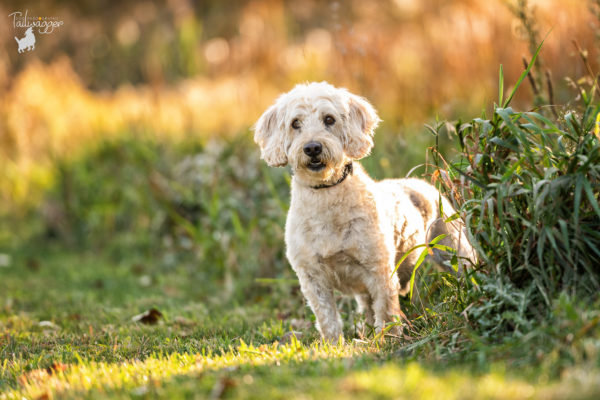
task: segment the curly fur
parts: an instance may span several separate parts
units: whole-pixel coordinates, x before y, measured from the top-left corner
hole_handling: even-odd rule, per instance
[[[290,165],[293,172],[290,207],[285,229],[286,255],[300,282],[301,289],[317,319],[317,328],[324,339],[335,342],[342,338],[342,323],[334,298],[334,289],[354,296],[366,322],[379,330],[402,315],[397,295],[406,293],[417,256],[415,252],[403,261],[396,274],[392,273],[401,257],[415,245],[427,243],[442,233],[448,235],[441,243],[456,249],[462,265],[466,259],[476,263],[477,255],[467,239],[464,224],[460,219],[445,223],[444,219],[455,213],[450,203],[431,184],[418,179],[396,179],[377,182],[370,178],[356,160],[368,155],[373,145],[373,133],[380,120],[368,101],[347,91],[322,82],[299,85],[279,98],[260,118],[255,127],[255,141],[260,145],[262,158],[271,166]],[[317,160],[324,166],[320,170],[310,169],[315,158],[305,154],[304,145],[315,141],[323,146]],[[432,260],[448,270],[450,254],[435,250]],[[338,184],[348,163],[352,163],[353,173]],[[328,115],[336,122],[328,126],[324,121]],[[440,198],[444,214],[440,215]],[[297,130],[291,124],[297,119]]]

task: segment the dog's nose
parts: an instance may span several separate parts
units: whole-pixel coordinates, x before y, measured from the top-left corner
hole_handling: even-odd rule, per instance
[[[303,150],[306,155],[310,157],[314,157],[319,155],[322,151],[322,147],[321,143],[312,141],[304,145]]]

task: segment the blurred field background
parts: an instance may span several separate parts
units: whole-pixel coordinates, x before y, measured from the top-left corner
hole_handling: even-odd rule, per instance
[[[28,8],[30,15],[57,16],[65,24],[49,35],[39,35],[35,51],[18,55],[13,37],[19,35],[8,16],[0,27],[0,173],[2,209],[23,213],[27,206],[38,206],[43,192],[57,182],[52,166],[58,161],[77,157],[106,140],[129,137],[163,143],[249,136],[249,128],[278,94],[305,80],[325,80],[370,98],[384,121],[378,132],[379,140],[395,151],[392,157],[367,162],[378,176],[404,173],[424,159],[425,147],[432,142],[421,126],[436,117],[453,120],[460,115],[475,115],[488,108],[497,93],[497,70],[503,63],[507,83],[514,82],[523,69],[522,57],[530,58],[528,35],[516,12],[518,1],[441,1],[394,0],[378,2],[352,1],[202,1],[174,0],[154,2],[56,1],[37,3],[6,1],[0,5],[1,15]],[[582,0],[547,0],[529,2],[535,13],[537,37],[539,41],[550,31],[541,55],[541,69],[551,71],[555,103],[563,104],[573,93],[563,78],[582,76],[585,71],[571,40],[590,52],[590,59],[596,67],[598,21],[590,10],[593,4]],[[517,104],[531,105],[531,90],[527,88],[518,92]]]

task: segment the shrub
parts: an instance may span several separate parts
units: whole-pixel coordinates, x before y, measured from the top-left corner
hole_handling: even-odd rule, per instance
[[[502,97],[503,76],[501,70],[499,106],[495,106],[492,119],[477,118],[467,123],[458,122],[449,129],[456,132],[461,148],[460,161],[438,171],[445,190],[461,203],[477,247],[487,266],[485,272],[477,274],[482,297],[469,311],[487,334],[505,328],[519,333],[530,329],[532,319],[546,315],[561,292],[579,296],[595,295],[600,288],[600,208],[598,204],[600,189],[600,144],[596,125],[600,104],[594,101],[595,82],[589,92],[580,87],[580,103],[574,103],[557,118],[543,115],[543,110],[520,112],[509,107],[510,100],[535,61],[536,54],[506,102]],[[470,183],[470,188],[456,183],[460,181]]]

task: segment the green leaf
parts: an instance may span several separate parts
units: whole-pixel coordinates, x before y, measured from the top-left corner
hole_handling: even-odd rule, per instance
[[[579,231],[578,230],[579,220],[580,207],[583,187],[583,176],[580,174],[578,174],[576,180],[574,196],[574,204],[573,217],[575,232]]]
[[[502,104],[503,100],[504,86],[503,65],[501,64],[500,64],[499,77],[499,83],[498,87],[499,93],[499,99],[498,104]]]
[[[455,213],[443,221],[446,223],[451,222],[455,220],[460,218],[460,214],[457,212]]]
[[[444,239],[444,238],[448,236],[447,234],[440,234],[430,241],[429,245],[431,246],[436,244],[440,241]]]
[[[410,288],[409,299],[412,301],[413,296],[414,284],[415,279],[417,270],[424,261],[425,258],[428,254],[428,250],[426,247],[421,253],[413,269],[410,280]]]
[[[598,200],[595,197],[591,186],[588,180],[583,180],[583,186],[589,202],[596,213],[600,218],[600,208],[598,204]]]
[[[401,257],[397,263],[395,268],[391,275],[392,276],[396,273],[401,263],[414,251],[419,248],[428,246],[425,244],[419,244],[421,245],[417,245],[410,249]]]

